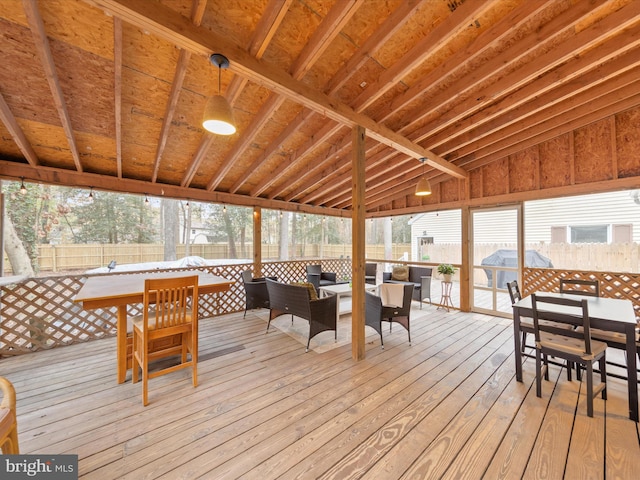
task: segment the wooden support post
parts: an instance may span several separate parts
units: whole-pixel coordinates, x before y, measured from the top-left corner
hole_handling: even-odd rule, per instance
[[[256,206],[253,208],[253,267],[254,277],[262,277],[262,266],[261,243],[262,245],[261,236],[261,208]]]
[[[470,278],[472,278],[474,273],[470,262],[472,245],[470,243],[471,232],[470,229],[470,209],[467,205],[461,208],[461,230],[462,236],[461,255],[460,284],[460,311],[470,312]]]
[[[352,218],[352,359],[361,360],[365,358],[365,280],[364,276],[365,270],[365,142],[366,132],[364,127],[358,126],[353,129],[352,186],[352,203],[353,207]]]

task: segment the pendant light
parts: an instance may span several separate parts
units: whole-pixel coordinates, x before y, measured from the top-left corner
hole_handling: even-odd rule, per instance
[[[424,164],[427,159],[423,157],[419,159],[422,162],[423,168],[422,176],[418,182],[416,187],[415,196],[424,196],[431,195],[432,192],[430,183],[428,179],[424,175]]]
[[[211,63],[218,67],[218,94],[214,95],[208,99],[204,113],[202,125],[209,132],[221,135],[231,135],[235,133],[236,129],[231,107],[226,98],[220,95],[221,83],[221,70],[229,67],[229,61],[224,55],[218,54],[211,54],[210,59]]]

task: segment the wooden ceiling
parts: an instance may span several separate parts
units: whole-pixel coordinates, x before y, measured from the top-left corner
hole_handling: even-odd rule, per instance
[[[373,215],[436,205],[442,201],[442,183],[457,185],[464,199],[469,172],[580,127],[640,105],[640,2],[631,0],[425,0],[39,0],[2,0],[0,7],[0,177],[238,204],[349,216],[352,205],[352,131],[357,125],[366,128],[366,211]],[[200,125],[207,97],[218,93],[218,70],[208,59],[213,52],[229,57],[230,68],[221,72],[221,92],[231,103],[239,130],[229,138],[206,133]],[[416,198],[412,192],[424,169],[435,194]]]

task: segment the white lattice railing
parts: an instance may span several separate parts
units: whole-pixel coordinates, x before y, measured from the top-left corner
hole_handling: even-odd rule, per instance
[[[569,270],[550,268],[523,268],[523,282],[522,295],[525,296],[538,291],[555,292],[559,291],[561,278],[568,279],[599,280],[600,286],[600,293],[601,297],[627,299],[632,301],[636,314],[636,318],[640,318],[640,274],[617,272],[598,272],[578,270]]]
[[[81,305],[72,301],[89,275],[70,275],[53,277],[31,278],[12,284],[2,286],[0,316],[0,357],[20,354],[116,335],[117,311],[115,307],[102,309],[84,310]],[[199,270],[236,281],[228,292],[202,296],[199,305],[201,319],[244,310],[245,302],[245,293],[241,280],[241,271],[252,268],[252,264],[231,264],[192,268],[170,269],[166,271],[188,271]],[[351,275],[351,259],[316,260],[263,263],[261,275],[276,276],[283,282],[299,281],[306,278],[306,264],[320,263],[324,271],[336,272],[339,278],[345,278]],[[129,316],[141,314],[141,304],[128,305]],[[119,273],[108,273],[116,280]]]

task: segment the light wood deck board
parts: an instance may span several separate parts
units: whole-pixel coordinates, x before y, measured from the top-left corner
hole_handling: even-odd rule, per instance
[[[595,418],[586,417],[586,400],[577,381],[567,382],[565,371],[552,366],[552,381],[544,382],[542,400],[535,397],[534,362],[526,359],[523,384],[515,381],[510,320],[483,315],[444,311],[425,305],[422,310],[412,310],[412,347],[407,342],[406,331],[397,325],[391,334],[385,329],[385,350],[380,349],[379,337],[367,335],[367,359],[354,363],[348,344],[321,354],[304,352],[304,346],[275,328],[266,334],[266,310],[202,320],[200,340],[199,387],[192,388],[188,372],[177,372],[150,381],[150,406],[141,405],[141,386],[115,382],[115,339],[106,339],[0,360],[0,370],[17,386],[20,445],[23,453],[78,453],[81,478],[257,478],[373,478],[510,478],[532,477],[589,478],[632,478],[640,468],[637,425],[629,420],[625,382],[609,377],[609,400],[595,400]]]

